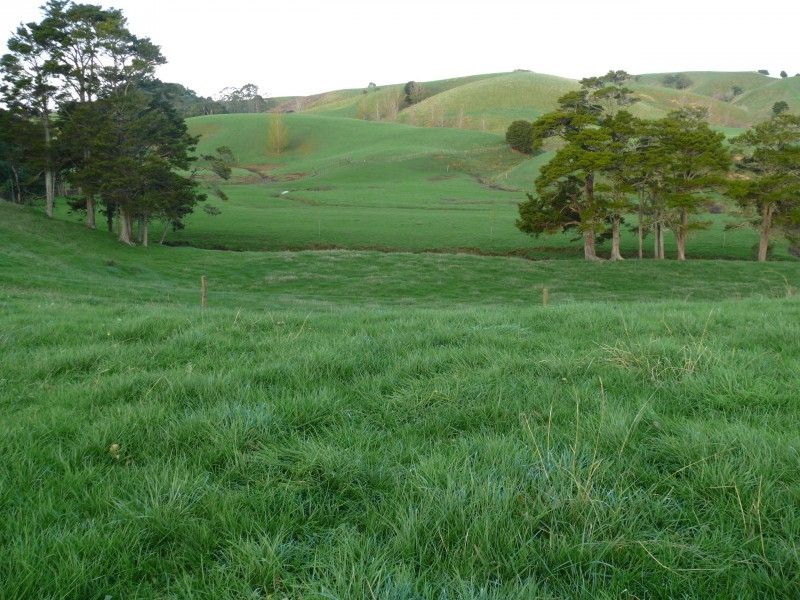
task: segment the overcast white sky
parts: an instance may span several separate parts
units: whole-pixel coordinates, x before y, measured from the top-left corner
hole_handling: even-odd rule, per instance
[[[619,68],[635,73],[694,70],[744,70],[769,69],[774,76],[783,68],[793,76],[800,68],[800,0],[674,0],[655,2],[648,0],[371,0],[215,0],[209,3],[202,0],[86,0],[91,3],[122,8],[134,32],[159,44],[169,63],[160,70],[161,79],[182,83],[207,96],[226,86],[253,82],[270,96],[306,94],[346,87],[364,87],[370,80],[380,84],[514,70],[519,68],[576,78]],[[0,33],[5,39],[18,22],[38,19],[41,0],[0,0]]]

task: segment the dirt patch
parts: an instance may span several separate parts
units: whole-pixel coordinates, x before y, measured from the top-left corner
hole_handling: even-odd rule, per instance
[[[513,188],[504,186],[498,183],[480,176],[478,175],[474,175],[475,180],[482,186],[486,188],[499,191],[512,192],[520,192],[521,190],[517,188]]]

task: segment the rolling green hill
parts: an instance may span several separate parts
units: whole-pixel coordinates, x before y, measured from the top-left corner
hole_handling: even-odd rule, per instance
[[[780,80],[772,79],[769,84],[748,92],[737,99],[736,104],[746,108],[755,120],[762,120],[770,117],[773,104],[778,101],[785,101],[789,106],[789,110],[796,113],[800,110],[800,77],[795,76]]]
[[[399,119],[403,122],[424,126],[439,126],[443,125],[500,132],[504,132],[510,122],[516,119],[533,119],[539,115],[555,108],[557,98],[578,86],[574,80],[528,72],[517,72],[483,79],[456,86],[432,96],[401,112]]]
[[[357,117],[361,109],[367,117],[373,118],[376,106],[380,106],[390,97],[401,98],[404,84],[391,84],[379,86],[376,90],[368,91],[364,88],[333,91],[314,95],[303,99],[299,102],[296,100],[287,104],[282,104],[279,109],[304,111],[317,113],[330,116]],[[461,77],[435,81],[423,82],[425,95],[436,95],[453,88],[479,81],[496,77],[502,74],[486,74]]]
[[[238,158],[232,181],[220,185],[229,198],[225,203],[212,195],[206,203],[221,212],[214,216],[199,208],[187,220],[187,228],[169,234],[168,243],[234,250],[277,250],[335,248],[479,253],[525,256],[535,258],[572,258],[581,253],[572,233],[533,239],[516,230],[517,206],[531,189],[540,166],[550,158],[548,152],[532,158],[510,150],[500,134],[450,128],[417,127],[395,123],[375,122],[307,113],[284,115],[290,136],[290,148],[278,155],[267,150],[268,114],[220,115],[190,119],[190,131],[201,136],[200,154],[227,144]],[[724,214],[710,215],[711,229],[691,234],[688,247],[690,258],[752,258],[757,235],[745,226],[726,231],[726,226],[744,223],[731,205]],[[626,256],[637,254],[635,234],[625,227],[621,246]],[[774,258],[788,260],[787,243],[779,239],[775,241]],[[69,214],[64,204],[60,202],[59,217],[78,221],[82,216]],[[667,236],[667,252],[675,251],[672,236]],[[204,172],[206,183],[214,184],[214,177]],[[651,250],[646,240],[646,256]]]
[[[429,127],[455,127],[503,133],[511,121],[517,119],[532,119],[555,106],[557,98],[564,93],[577,87],[577,81],[523,70],[511,73],[485,74],[423,83],[425,99],[415,105],[404,108],[401,104],[403,83],[385,85],[367,93],[362,89],[341,90],[323,93],[282,103],[279,109],[370,120],[393,121]],[[785,99],[792,107],[799,104],[800,78],[790,78],[783,82],[755,72],[685,72],[692,84],[684,90],[671,89],[663,84],[664,73],[638,75],[629,85],[640,95],[640,102],[633,110],[638,116],[656,118],[682,106],[692,105],[707,107],[712,124],[724,128],[741,128],[767,117],[773,103]],[[742,92],[737,95],[732,94],[735,87]],[[393,103],[394,109],[386,108]]]
[[[686,75],[692,83],[685,90],[697,95],[711,97],[720,100],[730,95],[732,89],[737,85],[745,93],[768,85],[776,80],[768,76],[755,72],[724,72],[702,71],[692,71],[690,72],[658,73],[638,75],[635,83],[652,87],[663,87],[663,80],[665,76],[678,73]]]
[[[534,257],[577,257],[579,248],[570,234],[533,240],[516,230],[517,205],[531,188],[539,168],[549,157],[547,153],[531,158],[509,150],[501,135],[459,129],[416,127],[393,123],[373,122],[312,114],[285,115],[291,141],[289,150],[277,156],[266,149],[267,115],[228,115],[191,119],[191,131],[202,135],[200,152],[208,152],[221,145],[230,145],[240,161],[236,179],[224,188],[230,199],[228,203],[210,200],[223,214],[212,217],[199,210],[188,220],[188,227],[172,236],[171,241],[212,248],[249,249],[344,248],[422,251],[465,251],[492,254],[517,254]],[[725,225],[742,221],[731,213],[712,216],[712,230],[695,233],[688,244],[691,257],[749,258],[757,235],[746,227],[725,232]],[[634,234],[625,230],[622,249],[629,255],[636,253]],[[777,241],[776,257],[787,257],[785,243]]]

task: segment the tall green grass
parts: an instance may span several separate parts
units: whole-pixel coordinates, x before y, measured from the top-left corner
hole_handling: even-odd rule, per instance
[[[586,264],[580,261],[531,262],[506,258],[330,252],[255,254],[167,248],[133,249],[117,246],[107,234],[44,219],[25,209],[0,204],[0,457],[0,598],[444,598],[795,597],[800,587],[796,542],[800,529],[796,390],[800,385],[800,305],[795,294],[799,276],[795,263]],[[198,308],[198,273],[210,274],[210,309]],[[550,306],[540,306],[543,283],[555,286]]]

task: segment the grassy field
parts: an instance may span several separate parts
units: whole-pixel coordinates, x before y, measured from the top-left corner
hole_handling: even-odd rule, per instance
[[[581,255],[581,246],[570,233],[533,239],[516,230],[517,206],[533,186],[539,167],[551,157],[548,152],[532,158],[509,150],[501,135],[459,129],[415,127],[396,123],[380,123],[310,114],[284,116],[291,137],[290,149],[277,155],[267,149],[268,115],[248,114],[191,118],[190,129],[201,137],[200,153],[207,153],[224,144],[233,148],[238,162],[231,183],[222,186],[229,197],[228,203],[212,197],[208,202],[222,213],[214,217],[199,209],[187,219],[187,229],[169,235],[168,242],[208,248],[239,250],[339,249],[466,252],[548,258],[573,258]],[[688,251],[689,258],[745,259],[754,257],[757,234],[749,228],[725,229],[743,222],[729,205],[727,214],[708,216],[712,228],[690,235]],[[629,217],[623,234],[622,251],[628,257],[636,256],[635,217]],[[785,242],[776,238],[774,258],[789,259]],[[69,215],[62,202],[59,217],[79,222],[81,215]],[[674,238],[667,234],[667,252],[674,255]],[[650,240],[646,240],[646,252],[650,253]]]
[[[285,115],[291,147],[277,155],[266,148],[267,115],[224,115],[189,120],[204,153],[226,144],[237,155],[227,201],[208,199],[221,215],[198,210],[166,246],[125,248],[108,231],[87,231],[60,201],[57,220],[0,200],[0,598],[222,598],[412,600],[495,600],[541,598],[800,598],[800,472],[797,468],[800,373],[800,264],[777,239],[771,263],[753,262],[755,235],[729,208],[689,239],[689,262],[635,260],[635,236],[625,229],[622,262],[587,263],[569,234],[533,240],[515,230],[516,208],[549,154],[529,158],[508,149],[499,133],[351,119],[362,91],[346,90],[303,101],[307,113]],[[778,85],[789,98],[793,84],[750,74],[692,74],[694,87],[681,95],[644,78],[635,85],[653,97],[636,109],[658,111],[694,97],[709,103],[732,136],[752,113],[764,110]],[[444,81],[416,109],[421,115],[473,103],[472,121],[493,110],[499,122],[527,109],[510,103],[519,79],[545,77],[517,72]],[[747,90],[735,103],[713,99],[732,80]],[[209,280],[209,309],[199,308],[200,276]]]
[[[733,261],[589,263],[471,256],[356,252],[234,253],[185,248],[124,248],[109,236],[0,202],[0,404],[4,417],[0,422],[0,598],[225,598],[414,599],[795,597],[800,589],[796,390],[800,384],[800,267],[791,261],[765,265]],[[210,276],[210,309],[197,307],[199,274]],[[541,306],[541,287],[551,286],[551,305]]]

